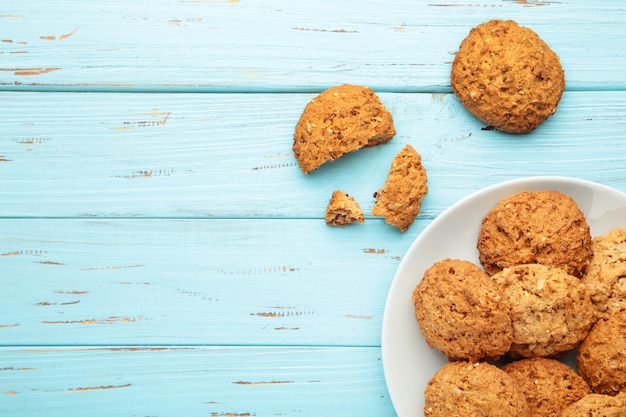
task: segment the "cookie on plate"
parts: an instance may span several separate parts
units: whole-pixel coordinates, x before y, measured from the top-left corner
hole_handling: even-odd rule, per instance
[[[379,98],[370,88],[356,85],[344,84],[326,90],[313,99],[306,105],[296,126],[294,134],[293,151],[301,169],[306,174],[318,168],[323,164],[329,161],[333,161],[350,152],[388,142],[396,134],[391,113],[384,107]]]
[[[506,268],[491,278],[501,287],[503,299],[510,308],[510,313],[513,329],[513,338],[509,354],[513,358],[551,357],[559,357],[578,346],[587,335],[595,320],[593,307],[584,287],[580,280],[560,269],[539,264],[529,264]]]
[[[608,395],[598,394],[588,394],[580,400],[564,409],[560,417],[626,417],[626,407],[623,401],[616,397]]]
[[[422,202],[428,191],[426,170],[419,154],[411,145],[407,144],[393,159],[385,185],[375,193],[375,203],[372,209],[373,216],[382,216],[386,222],[398,228],[401,232],[405,232],[414,221],[420,210]]]
[[[326,211],[325,221],[327,225],[334,226],[344,226],[355,222],[364,223],[364,215],[357,201],[346,193],[340,190],[333,191],[333,193],[329,201]]]
[[[599,315],[603,316],[614,311],[626,310],[626,228],[616,228],[603,235],[596,236],[592,242],[593,257],[582,280],[589,290],[592,301]]]
[[[567,365],[557,360],[545,358],[531,358],[515,361],[504,365],[502,369],[516,381],[520,390],[524,394],[533,416],[552,417],[560,417],[563,409],[579,400],[592,391],[583,378]]]
[[[437,348],[451,360],[465,360],[474,362],[482,360],[489,361],[498,359],[509,350],[512,340],[512,327],[505,301],[500,295],[498,286],[480,267],[466,260],[444,259],[432,265],[425,273],[413,292],[412,298],[415,309],[415,317],[429,346]]]
[[[622,391],[626,391],[626,311],[621,311],[609,315],[605,318],[598,320],[589,333],[586,339],[580,344],[576,358],[577,367],[580,374],[587,382],[595,393],[615,395]]]
[[[508,417],[531,417],[531,413],[526,400],[513,378],[499,368],[486,362],[476,363],[459,361],[446,363],[438,370],[428,383],[424,395],[424,416],[429,417],[447,417],[458,416],[469,417],[473,416]]]
[[[586,270],[592,256],[591,233],[584,214],[572,198],[558,191],[546,190],[542,191],[522,191],[509,196],[500,201],[484,218],[479,233],[477,245],[480,261],[488,274],[493,275],[504,268],[521,264],[539,263],[563,268],[570,274],[580,278]]]
[[[472,29],[468,35],[462,42],[453,62],[451,72],[451,82],[454,93],[466,109],[481,121],[498,130],[513,133],[527,133],[538,127],[542,122],[555,113],[565,87],[565,75],[558,56],[533,30],[520,26],[512,20],[491,20]]]

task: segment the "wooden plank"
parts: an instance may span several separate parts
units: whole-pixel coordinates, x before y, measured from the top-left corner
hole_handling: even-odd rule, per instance
[[[415,2],[410,0],[381,2],[371,0],[359,2],[358,7],[349,2],[339,3],[327,0],[312,2],[267,2],[228,0],[166,0],[155,3],[151,0],[88,2],[27,0],[4,5],[0,15],[0,85],[4,90],[155,91],[209,91],[216,92],[315,91],[346,82],[368,85],[382,91],[448,92],[450,64],[461,41],[473,26],[493,18],[514,19],[538,32],[561,57],[570,90],[607,89],[625,89],[626,83],[623,68],[624,53],[618,46],[626,43],[626,10],[620,1],[591,2],[567,1],[469,1]],[[616,45],[604,49],[598,45]]]
[[[67,416],[71,410],[85,417],[106,415],[125,416],[215,416],[278,416],[282,415],[323,416],[361,416],[365,415],[390,416],[395,415],[385,387],[379,348],[209,347],[161,347],[131,348],[113,346],[74,348],[0,348],[0,414],[10,416]]]
[[[320,345],[379,346],[385,295],[402,256],[426,222],[420,221],[404,234],[379,220],[344,228],[327,227],[322,220],[208,219],[204,220],[132,219],[83,220],[75,219],[0,219],[0,275],[2,282],[0,297],[0,345],[149,345],[164,344],[253,345]]]
[[[381,93],[381,98],[393,115],[398,133],[389,144],[363,150],[326,165],[307,176],[301,173],[291,150],[294,126],[312,94],[186,94],[0,93],[0,171],[0,217],[242,217],[321,218],[332,191],[339,188],[355,196],[368,216],[374,201],[372,194],[383,184],[393,156],[408,142],[421,153],[428,172],[431,191],[424,202],[423,215],[430,218],[469,193],[499,181],[529,175],[565,175],[594,180],[626,192],[626,168],[621,157],[626,153],[626,96],[620,92],[566,92],[555,115],[529,135],[515,136],[487,130],[463,108],[452,94],[405,94]]]

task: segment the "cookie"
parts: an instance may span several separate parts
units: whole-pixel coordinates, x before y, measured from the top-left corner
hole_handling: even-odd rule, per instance
[[[414,221],[420,210],[422,202],[428,191],[426,170],[422,162],[421,157],[412,146],[407,144],[393,159],[385,184],[374,194],[376,200],[372,210],[373,216],[382,216],[387,223],[397,227],[401,232],[405,232]]]
[[[357,222],[361,223],[364,222],[364,215],[357,201],[352,197],[340,190],[336,190],[332,195],[327,206],[325,220],[327,225],[334,226],[344,226],[351,223]]]
[[[626,228],[616,228],[605,234],[594,238],[592,242],[593,257],[582,280],[589,290],[592,301],[599,315],[603,316],[612,312],[626,309]]]
[[[558,56],[533,30],[520,26],[512,20],[491,20],[472,29],[468,35],[461,43],[452,65],[450,78],[453,91],[465,108],[481,121],[496,129],[511,133],[527,133],[538,127],[542,122],[555,113],[565,87],[565,75]]]
[[[428,383],[424,395],[424,416],[429,417],[452,417],[456,416],[471,417],[485,416],[496,417],[531,417],[531,413],[525,398],[519,390],[515,381],[508,374],[497,367],[486,362],[474,363],[458,361],[445,364],[439,369]]]
[[[488,274],[492,275],[507,267],[523,264],[538,263],[562,268],[570,274],[580,278],[585,271],[591,259],[592,251],[590,228],[583,213],[572,198],[558,191],[545,190],[543,191],[522,191],[509,196],[500,201],[484,218],[479,233],[477,244],[480,261]]]
[[[626,407],[620,399],[612,396],[600,394],[589,394],[580,400],[564,409],[560,417],[626,417]]]
[[[480,267],[468,261],[455,259],[445,259],[434,264],[427,270],[413,292],[412,298],[415,309],[415,317],[429,346],[437,348],[451,360],[466,360],[474,362],[482,360],[489,361],[498,359],[509,350],[513,338],[511,322],[508,313],[508,308],[504,308],[505,302],[500,295],[498,286]]]
[[[612,313],[605,318],[598,320],[585,340],[580,344],[576,358],[577,367],[580,375],[585,379],[595,393],[611,395],[615,395],[621,391],[626,391],[626,311]]]
[[[503,299],[510,308],[510,313],[513,329],[513,338],[509,354],[513,358],[554,357],[561,356],[578,346],[587,335],[595,320],[592,304],[580,280],[560,269],[539,264],[529,264],[507,268],[491,277],[501,288]]]
[[[574,370],[563,363],[553,359],[543,358],[531,358],[508,363],[501,368],[516,381],[520,390],[524,395],[531,411],[532,415],[546,417],[560,417],[563,409],[591,393],[591,389],[583,379]]]
[[[370,88],[347,84],[333,87],[323,92],[309,102],[304,109],[296,126],[294,134],[293,151],[302,171],[307,174],[329,161],[333,161],[350,152],[388,142],[396,134],[391,113],[386,109],[377,96]]]

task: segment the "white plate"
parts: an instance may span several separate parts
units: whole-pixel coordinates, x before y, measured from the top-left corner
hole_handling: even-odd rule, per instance
[[[465,259],[479,264],[476,242],[482,220],[489,210],[505,197],[522,190],[556,190],[571,196],[585,214],[593,236],[603,234],[616,227],[626,227],[626,194],[608,187],[584,180],[562,177],[531,177],[506,182],[491,186],[466,197],[446,210],[429,224],[413,243],[404,257],[396,273],[389,291],[385,307],[382,328],[382,357],[386,383],[398,417],[423,416],[423,395],[427,382],[447,360],[438,350],[429,348],[414,318],[414,309],[411,298],[412,292],[427,268],[437,261],[447,258]]]

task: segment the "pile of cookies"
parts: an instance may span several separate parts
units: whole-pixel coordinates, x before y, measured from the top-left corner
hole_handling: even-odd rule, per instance
[[[307,175],[327,162],[335,160],[351,152],[388,142],[396,134],[391,113],[384,107],[379,98],[370,88],[346,84],[326,90],[310,101],[305,108],[295,128],[293,150],[302,172]],[[411,145],[407,144],[393,159],[386,182],[374,195],[376,200],[372,210],[372,215],[381,216],[390,224],[397,227],[401,232],[406,231],[418,215],[422,201],[428,192],[427,175],[420,156]],[[333,226],[342,226],[356,222],[362,223],[364,219],[363,213],[357,201],[346,193],[337,189],[331,197],[326,210],[326,224]]]
[[[585,216],[572,198],[558,191],[520,191],[504,198],[484,216],[476,241],[480,265],[461,259],[442,259],[428,268],[412,293],[416,321],[429,346],[439,349],[450,360],[430,379],[425,392],[425,416],[626,416],[626,228],[617,228],[593,239]],[[576,348],[577,373],[559,360]]]

